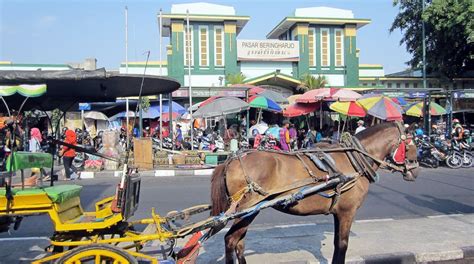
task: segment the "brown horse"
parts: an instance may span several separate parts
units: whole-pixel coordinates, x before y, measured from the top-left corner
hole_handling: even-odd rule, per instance
[[[295,182],[312,177],[308,170],[321,177],[327,174],[314,165],[309,158],[303,155],[299,158],[293,155],[274,153],[276,152],[255,151],[243,156],[239,159],[234,159],[216,168],[212,177],[211,189],[212,209],[212,215],[217,215],[229,209],[231,197],[238,196],[248,185],[245,175],[264,190],[271,190],[280,189],[285,186],[290,186]],[[294,215],[304,215],[333,214],[334,220],[334,250],[332,263],[344,263],[351,225],[357,210],[362,204],[368,192],[370,182],[367,177],[358,177],[354,186],[341,194],[337,202],[331,207],[332,200],[319,195],[310,195],[292,206],[274,208],[282,212]],[[404,138],[403,126],[395,123],[385,123],[367,129],[356,135],[367,152],[380,160],[384,160],[396,149]],[[246,263],[244,255],[244,240],[249,226],[258,213],[246,217],[237,218],[225,236],[225,255],[226,263],[233,263],[235,253],[239,263]],[[356,172],[345,152],[328,152],[334,160],[339,171],[348,175]],[[418,173],[417,166],[402,171],[404,179],[408,181],[414,181]],[[239,202],[247,207],[253,205],[245,203],[261,195],[256,192],[247,192]],[[416,146],[411,146],[407,149],[405,162],[416,161]],[[292,190],[276,195],[280,196],[293,193],[298,190]],[[322,149],[333,146],[325,144],[317,146]],[[378,170],[379,164],[374,163],[373,168]],[[213,229],[214,233],[221,229],[221,227]],[[238,211],[246,208],[237,207]]]

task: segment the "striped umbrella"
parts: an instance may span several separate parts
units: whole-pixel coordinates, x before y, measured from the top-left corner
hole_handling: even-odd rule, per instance
[[[257,108],[270,111],[281,112],[282,108],[275,102],[267,97],[257,95],[249,98],[249,102],[250,107]]]
[[[390,99],[390,98],[383,95],[377,94],[368,94],[363,96],[356,101],[367,111],[367,114],[371,115],[383,120],[393,121],[398,120],[402,120],[402,113],[403,111],[401,107]]]
[[[406,106],[405,110],[405,114],[410,116],[421,117],[423,116],[423,102],[417,102]],[[438,104],[434,102],[430,102],[430,114],[435,116],[442,115],[446,114],[447,113],[445,109],[441,106]]]
[[[310,90],[302,95],[296,99],[296,102],[301,103],[313,103],[321,100],[330,101],[354,101],[362,96],[358,93],[348,89],[336,88],[320,88],[318,89]]]
[[[330,109],[334,111],[347,116],[364,117],[366,116],[366,112],[362,106],[359,103],[355,102],[342,102],[338,101],[333,103],[329,106]]]
[[[396,103],[401,106],[404,106],[408,104],[408,102],[402,97],[393,97],[390,99]]]

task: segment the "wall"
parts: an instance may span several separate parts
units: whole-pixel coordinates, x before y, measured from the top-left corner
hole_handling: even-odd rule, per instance
[[[246,79],[254,78],[260,76],[273,72],[279,69],[281,73],[288,75],[293,76],[293,69],[292,62],[256,62],[244,61],[240,63],[240,68],[241,72],[245,75]]]

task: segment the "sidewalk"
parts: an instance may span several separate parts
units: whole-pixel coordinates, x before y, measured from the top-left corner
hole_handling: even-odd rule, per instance
[[[437,217],[397,220],[385,219],[356,221],[352,227],[347,255],[346,263],[428,263],[442,261],[451,261],[464,259],[463,263],[474,263],[474,215],[444,215]],[[301,225],[251,228],[247,234],[245,255],[248,263],[262,264],[279,263],[293,264],[306,263],[330,263],[333,250],[333,224],[312,225]],[[223,237],[225,232],[221,232],[215,237],[206,242],[197,263],[223,263],[224,249],[224,241]]]

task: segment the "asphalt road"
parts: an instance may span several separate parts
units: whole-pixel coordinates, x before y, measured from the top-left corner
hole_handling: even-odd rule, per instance
[[[474,169],[456,169],[439,168],[437,169],[423,169],[416,182],[404,182],[400,174],[381,173],[380,181],[372,185],[368,196],[364,204],[357,214],[358,220],[388,218],[399,219],[414,218],[437,215],[450,214],[465,214],[474,213]],[[159,214],[165,214],[169,211],[186,208],[198,204],[209,203],[209,197],[210,177],[164,177],[160,178],[148,177],[143,177],[142,182],[140,206],[134,218],[149,217],[153,206]],[[76,181],[84,186],[81,196],[84,209],[89,210],[94,210],[94,203],[103,197],[113,195],[115,187],[119,180],[117,177]],[[332,216],[311,216],[303,217],[287,215],[272,209],[268,209],[260,214],[253,225],[278,225],[308,223],[332,223]],[[52,225],[47,216],[35,216],[24,219],[20,230],[0,234],[0,238],[23,237],[42,237],[52,234]]]

